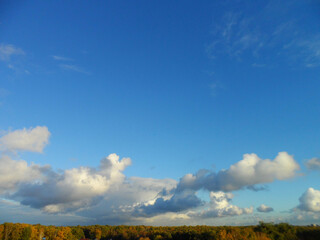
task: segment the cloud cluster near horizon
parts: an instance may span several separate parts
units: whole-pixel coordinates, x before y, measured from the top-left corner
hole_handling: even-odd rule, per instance
[[[201,170],[194,174],[187,174],[181,178],[175,189],[168,193],[162,193],[153,204],[146,204],[136,207],[136,211],[141,215],[152,216],[166,212],[178,212],[202,206],[204,203],[196,196],[197,190],[207,190],[210,194],[212,204],[210,210],[198,215],[192,215],[194,216],[209,217],[219,217],[227,215],[238,215],[252,213],[251,209],[241,209],[235,206],[229,205],[233,195],[220,195],[226,193],[233,191],[247,188],[252,190],[260,188],[255,185],[269,183],[278,180],[285,180],[295,177],[300,168],[291,155],[285,152],[280,152],[274,160],[265,159],[261,159],[255,154],[245,154],[242,160],[233,165],[231,165],[229,169],[221,170],[218,172],[214,172],[206,170]],[[219,207],[226,205],[223,210]],[[217,203],[224,203],[223,205]]]
[[[131,163],[131,158],[121,158],[115,154],[111,154],[100,161],[100,165],[95,168],[83,166],[57,172],[47,165],[28,164],[26,160],[14,159],[19,151],[27,151],[41,153],[48,143],[51,134],[46,126],[38,126],[34,128],[22,129],[8,132],[0,138],[0,147],[1,151],[0,160],[1,165],[0,174],[0,196],[48,213],[70,213],[91,218],[111,220],[115,222],[146,219],[170,214],[171,218],[177,217],[203,219],[236,216],[253,213],[253,207],[239,207],[232,204],[233,191],[245,189],[259,189],[259,184],[266,184],[278,180],[285,180],[295,177],[300,167],[290,154],[281,151],[274,160],[260,158],[255,154],[244,154],[243,159],[226,169],[215,172],[207,170],[200,170],[195,174],[187,174],[181,178],[179,182],[173,179],[159,179],[135,177],[126,177],[123,172]],[[302,211],[318,211],[319,191],[313,189],[309,189],[300,199],[300,204],[298,208]],[[200,198],[197,194],[200,190],[206,191],[210,198],[208,202]],[[258,208],[258,212],[269,212],[274,210],[270,207],[262,205]]]

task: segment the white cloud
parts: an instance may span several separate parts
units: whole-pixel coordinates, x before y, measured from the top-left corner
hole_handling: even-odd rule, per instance
[[[192,217],[204,223],[211,218],[229,217],[252,213],[253,208],[242,208],[231,204],[233,196],[230,191],[249,188],[254,189],[258,188],[257,184],[267,183],[276,180],[284,180],[295,176],[299,167],[292,157],[285,152],[279,153],[275,160],[261,159],[255,154],[245,154],[242,160],[232,165],[228,169],[214,173],[207,170],[201,170],[194,174],[188,174],[181,178],[180,183],[172,179],[159,179],[135,177],[126,177],[123,172],[131,163],[131,158],[121,158],[115,154],[111,154],[100,161],[100,165],[96,168],[83,166],[56,172],[49,167],[30,164],[23,160],[15,160],[3,153],[25,151],[42,152],[49,139],[50,133],[46,127],[36,127],[28,129],[23,129],[10,132],[0,138],[2,155],[0,155],[0,194],[25,206],[40,210],[46,213],[66,213],[81,216],[95,223],[122,224],[163,222],[167,219],[171,224],[175,221],[182,223],[194,223]],[[197,195],[200,189],[208,190],[210,194],[210,202],[206,202]]]
[[[116,154],[111,154],[102,160],[100,167],[96,169],[87,167],[82,167],[66,170],[60,174],[52,172],[46,174],[46,179],[39,183],[25,183],[12,197],[17,200],[21,201],[22,204],[31,206],[35,208],[40,208],[47,212],[53,213],[75,211],[94,205],[105,194],[111,186],[120,184],[124,181],[125,177],[122,172],[132,161],[128,158],[123,158],[121,161]]]
[[[256,209],[260,212],[262,212],[267,213],[275,210],[271,207],[267,206],[263,204],[262,204]]]
[[[194,216],[201,218],[214,218],[219,217],[234,216],[238,216],[244,214],[250,214],[253,212],[253,208],[241,208],[237,206],[230,204],[231,201],[233,197],[234,197],[232,193],[227,193],[221,191],[217,192],[210,192],[210,203],[209,208],[203,211],[198,213],[193,213],[189,215]]]
[[[60,61],[73,61],[73,59],[61,56],[54,55],[51,57],[55,60]]]
[[[300,210],[304,211],[313,212],[320,212],[320,191],[312,188],[308,188],[306,192],[305,191],[299,199],[300,203],[297,208]]]
[[[244,154],[243,159],[235,164],[230,166],[230,168],[226,170],[222,170],[217,173],[202,170],[195,174],[187,174],[183,177],[181,179],[178,186],[178,190],[188,189],[192,189],[196,190],[201,189],[206,189],[210,191],[232,191],[247,188],[254,189],[253,186],[257,184],[263,184],[272,182],[276,180],[284,180],[292,178],[296,176],[297,172],[300,168],[291,155],[285,152],[280,152],[273,161],[269,159],[261,159],[255,154]]]
[[[36,126],[38,127],[26,129],[27,128],[25,128],[21,130],[16,130],[8,133],[0,138],[0,150],[5,151],[5,150],[10,151],[28,151],[42,153],[43,149],[47,145],[49,141],[50,133],[47,127],[43,126]]]
[[[34,181],[37,181],[42,178],[42,172],[46,170],[48,166],[41,167],[38,165],[28,165],[26,161],[22,160],[14,160],[8,156],[4,155],[5,156],[0,156],[0,193],[6,193],[11,192],[17,190],[17,187],[22,183]]]
[[[159,192],[167,192],[176,187],[177,182],[172,179],[158,179],[148,178],[132,177],[117,185],[112,185],[101,201],[97,204],[88,209],[81,211],[81,215],[91,218],[96,218],[98,222],[102,222],[116,224],[144,224],[151,215],[146,218],[146,215],[138,214],[135,211],[138,206],[147,204],[152,205],[159,196]]]
[[[115,183],[121,183],[125,179],[125,175],[121,172],[128,166],[131,165],[131,159],[129,158],[123,158],[120,162],[120,159],[118,155],[114,153],[112,154],[111,154],[107,157],[101,160],[100,169],[100,173],[107,176]]]
[[[153,216],[170,212],[180,212],[199,207],[205,203],[196,196],[196,192],[201,189],[211,191],[211,200],[212,210],[203,212],[201,216],[204,217],[208,216],[213,217],[239,215],[246,213],[250,213],[251,209],[244,209],[228,204],[232,197],[228,192],[245,188],[253,190],[262,190],[255,184],[262,184],[272,182],[275,180],[283,180],[291,178],[295,176],[299,166],[290,155],[285,152],[280,152],[273,161],[268,159],[261,159],[255,154],[245,154],[242,160],[231,166],[226,170],[222,170],[217,173],[211,172],[207,170],[201,170],[195,174],[187,174],[181,178],[176,188],[169,192],[163,192],[151,203],[137,205],[134,213],[138,216]],[[227,206],[221,211],[217,211],[224,203]],[[220,195],[223,197],[218,198]]]
[[[68,70],[81,73],[88,74],[90,74],[81,68],[75,65],[67,64],[61,64],[59,65],[62,69],[67,70]]]
[[[5,61],[9,61],[10,59],[13,55],[24,55],[25,53],[22,49],[18,48],[13,45],[9,44],[0,44],[0,60]]]
[[[306,165],[308,169],[313,170],[320,170],[320,158],[313,158],[311,159],[307,161],[306,161],[305,165]]]

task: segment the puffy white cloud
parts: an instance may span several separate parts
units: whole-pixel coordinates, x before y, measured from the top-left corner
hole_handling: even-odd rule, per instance
[[[5,61],[6,61],[10,60],[11,56],[16,55],[23,55],[25,54],[23,50],[14,46],[15,45],[7,44],[0,44],[0,60]]]
[[[222,170],[217,173],[201,170],[196,175],[190,174],[185,175],[180,181],[177,190],[180,191],[184,189],[192,189],[197,190],[202,188],[211,191],[232,191],[244,188],[255,189],[253,185],[259,184],[263,184],[272,182],[276,180],[285,180],[296,176],[296,173],[300,168],[292,156],[285,152],[280,152],[273,161],[268,159],[261,159],[255,154],[244,154],[243,159],[235,164],[230,166],[230,168],[226,170]]]
[[[47,145],[49,141],[50,133],[47,127],[43,126],[36,126],[38,127],[33,128],[17,130],[10,132],[0,138],[0,150],[5,151],[28,151],[42,153],[43,149]]]
[[[253,208],[241,208],[237,206],[230,204],[231,201],[233,197],[234,197],[232,193],[227,193],[220,191],[216,192],[210,192],[210,203],[209,208],[203,211],[198,213],[193,213],[189,215],[194,216],[202,218],[214,218],[218,217],[235,216],[245,214],[250,214],[253,212]]]
[[[137,214],[136,209],[142,205],[152,205],[162,192],[169,192],[176,187],[177,181],[172,179],[159,179],[135,177],[130,177],[120,184],[116,186],[112,185],[101,201],[97,204],[89,209],[82,210],[80,214],[83,216],[97,219],[95,223],[103,222],[110,224],[146,224],[145,220],[151,216],[149,215],[146,219],[146,214]]]
[[[75,168],[67,170],[60,174],[52,172],[46,174],[46,179],[41,182],[35,183],[25,183],[12,197],[17,200],[18,200],[23,204],[36,208],[40,208],[50,213],[74,211],[96,204],[112,185],[116,185],[123,182],[125,178],[124,174],[122,172],[131,162],[130,158],[125,158],[119,161],[119,157],[115,154],[110,154],[109,156],[101,160],[101,166],[97,169],[86,167]]]
[[[253,208],[241,208],[230,204],[233,195],[226,192],[243,188],[252,188],[256,189],[255,184],[262,183],[271,182],[276,179],[281,180],[295,176],[296,172],[299,168],[298,164],[294,160],[291,156],[286,153],[279,153],[277,157],[272,161],[267,159],[263,160],[259,158],[254,154],[248,154],[244,155],[244,159],[233,165],[227,170],[223,170],[217,173],[213,173],[206,170],[199,170],[196,175],[188,174],[182,178],[177,186],[173,185],[169,188],[161,189],[156,195],[153,191],[153,197],[149,196],[132,204],[122,205],[121,210],[132,217],[131,212],[134,217],[152,217],[169,213],[182,213],[192,209],[196,209],[206,203],[197,196],[198,189],[213,190],[218,190],[211,193],[211,205],[210,210],[201,213],[201,218],[229,216],[233,216],[252,213]],[[140,185],[145,179],[140,179]],[[122,184],[120,189],[126,184]],[[117,192],[111,193],[117,195]]]
[[[297,207],[299,210],[313,212],[320,212],[320,191],[312,188],[308,188],[307,191],[302,194],[302,195],[299,199],[300,203],[298,207]]]
[[[47,170],[48,166],[41,167],[35,164],[29,165],[26,161],[22,160],[14,160],[10,157],[6,155],[2,155],[4,156],[0,156],[0,194],[2,193],[15,191],[19,184],[32,181],[36,181],[42,178],[42,172]]]
[[[129,158],[123,158],[120,162],[119,159],[120,159],[118,155],[114,153],[112,154],[111,154],[107,157],[101,160],[100,167],[100,173],[107,176],[114,182],[122,182],[125,178],[124,174],[122,172],[127,166],[131,165],[131,159]]]
[[[126,224],[139,223],[143,224],[149,221],[164,221],[168,218],[172,223],[177,220],[182,223],[186,221],[191,222],[193,217],[201,221],[205,221],[215,217],[237,216],[252,213],[253,208],[242,208],[231,204],[233,195],[229,192],[245,188],[258,189],[255,185],[294,177],[299,167],[292,157],[284,152],[279,154],[273,161],[268,159],[264,160],[259,158],[256,154],[246,154],[243,159],[226,170],[221,170],[217,174],[203,169],[194,174],[188,174],[181,178],[180,183],[172,179],[159,179],[135,177],[126,177],[123,172],[131,163],[131,158],[121,158],[115,154],[111,154],[100,161],[100,165],[96,168],[83,166],[56,172],[49,167],[30,164],[23,160],[13,160],[8,154],[23,151],[42,152],[48,142],[50,134],[47,127],[38,127],[18,130],[7,133],[0,138],[0,151],[4,151],[0,157],[0,195],[20,203],[23,206],[29,206],[37,211],[42,210],[43,213],[62,213],[75,214],[86,219],[95,219],[91,223]],[[211,195],[209,204],[197,196],[200,189],[208,190]]]
[[[256,209],[260,212],[262,212],[266,213],[274,211],[275,210],[271,207],[267,206],[263,204],[262,204]]]
[[[313,158],[311,159],[307,161],[306,161],[305,165],[306,165],[308,169],[313,170],[320,170],[320,158]]]

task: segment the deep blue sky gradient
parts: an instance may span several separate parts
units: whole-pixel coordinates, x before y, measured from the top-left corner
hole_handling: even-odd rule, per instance
[[[123,157],[132,157],[133,164],[125,172],[127,176],[178,179],[187,173],[193,173],[202,168],[221,170],[240,160],[245,153],[256,153],[262,158],[273,158],[281,151],[286,151],[294,156],[304,170],[303,161],[320,155],[320,103],[319,99],[320,81],[320,4],[316,1],[293,1],[289,3],[273,1],[41,1],[2,1],[0,8],[0,44],[11,44],[25,52],[22,56],[11,56],[10,61],[0,61],[0,88],[9,92],[0,97],[0,129],[4,130],[46,125],[51,133],[50,143],[43,155],[24,153],[22,157],[31,162],[50,164],[54,169],[64,169],[80,166],[97,166],[101,158],[114,152]],[[318,187],[319,174],[313,174],[295,184],[291,207],[298,203],[297,199],[307,187]],[[270,191],[276,196],[291,185],[287,182],[270,184]],[[263,193],[240,193],[238,204],[244,204],[253,195],[263,200]],[[278,210],[284,210],[285,199],[277,203],[274,198],[270,204],[279,205]],[[63,61],[54,60],[53,56],[68,58]]]

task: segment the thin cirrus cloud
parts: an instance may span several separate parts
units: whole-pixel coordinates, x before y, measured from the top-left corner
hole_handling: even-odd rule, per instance
[[[68,71],[72,71],[80,73],[89,74],[89,73],[80,67],[74,64],[70,64],[62,63],[63,62],[73,62],[74,60],[74,59],[62,56],[57,55],[53,55],[52,57],[55,61],[62,62],[59,65],[60,68]]]
[[[17,55],[25,55],[25,52],[21,49],[11,44],[2,44],[4,43],[0,44],[0,60],[5,61],[10,61],[11,57]]]
[[[64,57],[62,56],[54,55],[51,57],[55,60],[60,61],[75,61],[71,58]]]
[[[16,130],[9,132],[0,138],[1,148],[0,163],[2,167],[0,171],[0,195],[6,198],[35,209],[39,209],[44,213],[54,214],[69,213],[82,216],[92,220],[116,223],[129,223],[134,221],[144,223],[149,219],[153,219],[159,216],[170,216],[171,219],[182,218],[186,221],[191,218],[206,219],[250,214],[254,211],[252,207],[244,208],[231,204],[234,195],[230,192],[278,180],[285,180],[296,176],[299,166],[291,156],[285,152],[279,153],[274,160],[261,159],[255,154],[245,154],[242,160],[232,165],[226,170],[222,170],[216,173],[205,170],[201,170],[194,174],[187,174],[181,178],[179,182],[173,179],[159,179],[135,177],[127,177],[123,172],[131,163],[131,158],[121,158],[115,154],[111,154],[100,161],[100,165],[96,168],[83,166],[57,172],[47,165],[42,166],[34,164],[29,164],[23,160],[13,158],[10,153],[20,151],[28,151],[41,153],[49,141],[50,133],[47,127],[39,126],[34,128]],[[208,202],[200,198],[197,193],[202,188],[209,193],[210,201]]]
[[[288,65],[297,64],[310,68],[320,66],[320,35],[313,32],[308,32],[307,28],[303,28],[296,18],[289,17],[287,13],[284,9],[279,9],[275,6],[271,7],[267,5],[258,12],[254,14],[242,11],[229,11],[216,21],[217,23],[213,30],[214,41],[208,44],[206,50],[209,58],[214,59],[218,59],[222,56],[228,56],[240,61],[244,58],[249,58],[254,62],[250,65],[254,67],[267,67],[274,62],[274,59],[281,59],[281,62]],[[276,16],[273,11],[279,11],[287,17],[286,22]],[[264,24],[256,25],[257,19]],[[287,8],[296,7],[294,3],[290,7],[288,3]],[[260,62],[262,58],[265,62]]]
[[[86,71],[76,65],[68,64],[60,64],[59,67],[65,70],[72,71],[80,73],[88,74],[90,73]]]

